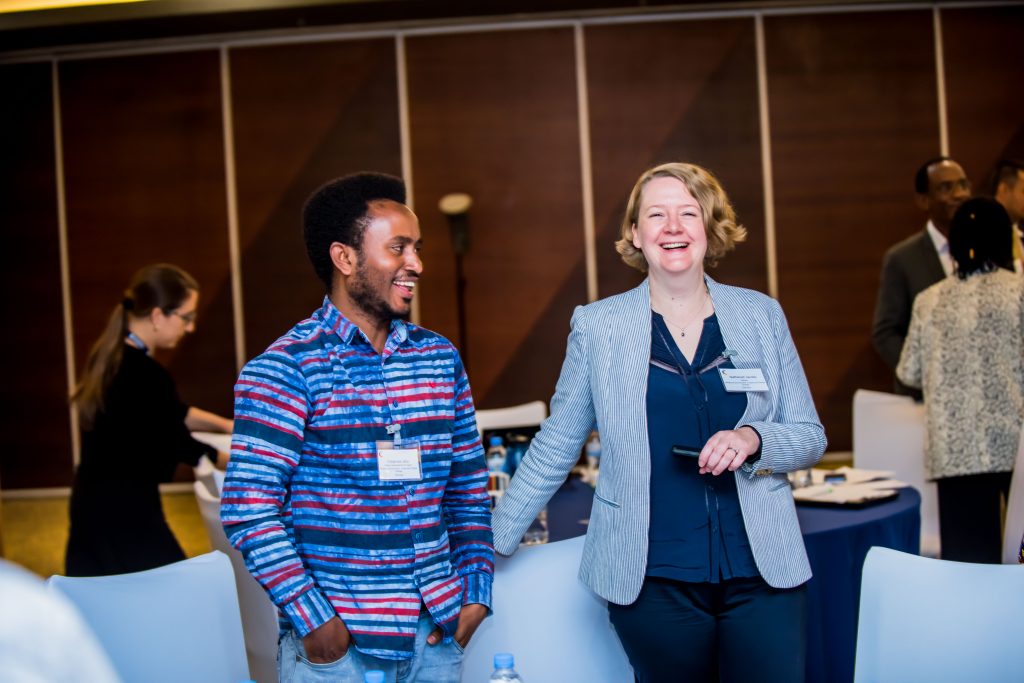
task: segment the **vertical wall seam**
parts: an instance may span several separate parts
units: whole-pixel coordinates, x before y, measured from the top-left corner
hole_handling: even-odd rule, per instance
[[[584,30],[582,23],[578,22],[574,26],[574,40],[577,92],[579,141],[580,149],[585,267],[587,299],[589,303],[598,299],[598,279],[596,249],[596,231],[594,209],[592,156],[589,120],[589,101]]]
[[[77,378],[74,348],[71,285],[64,160],[58,61],[54,58],[51,62],[51,89],[55,170],[58,228],[59,257],[61,274],[61,288],[68,397],[73,392]],[[80,459],[80,441],[78,411],[74,405],[69,402],[69,417],[70,421],[73,465],[77,466]]]
[[[940,8],[936,6],[932,9],[933,17],[933,25],[935,52],[937,99],[940,146],[940,155],[950,156],[949,143],[946,94],[942,26]]]
[[[397,92],[398,98],[400,146],[402,174],[406,187],[407,205],[415,212],[414,191],[414,184],[411,154],[411,134],[409,117],[408,78],[406,64],[405,35],[398,32],[395,37]],[[415,324],[420,324],[420,296],[414,296],[411,303],[410,319]]]
[[[769,107],[764,28],[764,17],[761,12],[754,15],[758,90],[758,97],[764,206],[766,260],[768,283],[768,294],[774,298],[779,299],[776,228],[774,211],[773,172],[771,153]]]
[[[229,252],[236,365],[236,370],[240,372],[246,361],[246,343],[244,321],[244,301],[242,287],[240,240],[240,232],[237,197],[237,177],[236,173],[229,55],[227,46],[220,46],[220,64],[222,113],[222,124],[224,143],[225,186],[227,207]]]

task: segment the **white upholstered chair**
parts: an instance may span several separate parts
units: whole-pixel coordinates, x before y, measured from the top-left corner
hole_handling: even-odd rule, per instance
[[[222,552],[214,552],[147,571],[102,577],[50,577],[49,588],[64,595],[75,605],[104,648],[119,676],[124,682],[143,681],[150,683],[235,683],[249,678],[234,577],[230,561]]]
[[[518,405],[504,408],[485,410],[476,410],[476,417],[478,429],[482,435],[487,430],[539,426],[547,416],[547,405],[542,401],[538,400]]]
[[[234,572],[248,662],[252,677],[259,683],[276,683],[277,677],[276,661],[278,632],[277,610],[262,587],[249,572],[240,553],[229,544],[220,521],[220,498],[213,498],[201,482],[194,482],[194,489],[201,516],[212,546],[229,557]]]
[[[863,569],[855,663],[855,683],[898,681],[902,683],[929,683],[1020,680],[1022,676],[1020,622],[1024,609],[1024,567],[1003,565],[954,562],[916,556],[875,546],[868,553]]]
[[[919,491],[921,496],[921,554],[936,558],[940,552],[937,486],[925,480],[924,466],[925,426],[925,410],[923,405],[915,402],[910,397],[868,390],[857,390],[854,395],[853,410],[853,463],[856,468],[893,471],[895,478],[905,482]]]
[[[556,682],[620,683],[633,680],[632,668],[608,619],[606,603],[579,582],[577,576],[585,536],[523,548],[510,558],[497,557],[493,596],[493,615],[483,622],[467,647],[462,681],[486,681],[493,669],[493,655],[498,652],[511,652],[515,657],[515,667],[525,681]]]
[[[1003,563],[1018,564],[1018,555],[1024,532],[1024,429],[1022,431],[1007,503],[1003,549]]]

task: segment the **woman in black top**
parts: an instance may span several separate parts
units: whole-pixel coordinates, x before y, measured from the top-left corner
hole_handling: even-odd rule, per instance
[[[227,455],[192,438],[189,429],[231,432],[231,420],[183,404],[166,369],[148,355],[154,349],[173,349],[185,334],[194,331],[199,287],[190,274],[168,263],[148,266],[136,273],[122,301],[114,309],[105,330],[91,350],[80,381],[72,397],[78,409],[82,433],[81,461],[76,473],[70,504],[70,532],[66,555],[67,576],[95,576],[141,571],[186,559],[164,517],[157,484],[170,479],[179,461],[194,466],[204,454],[222,468],[226,466]]]

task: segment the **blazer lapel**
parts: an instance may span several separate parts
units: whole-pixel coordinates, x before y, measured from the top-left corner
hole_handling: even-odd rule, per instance
[[[731,358],[735,368],[760,368],[768,381],[770,373],[766,365],[756,321],[747,308],[749,302],[744,301],[742,290],[723,287],[709,276],[705,276],[715,309],[726,349],[736,352]],[[738,424],[765,419],[770,414],[770,397],[774,386],[767,392],[747,392],[747,408]]]

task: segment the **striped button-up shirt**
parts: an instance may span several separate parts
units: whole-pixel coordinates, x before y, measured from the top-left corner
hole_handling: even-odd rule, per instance
[[[361,652],[388,659],[410,659],[422,604],[450,638],[454,633],[462,604],[477,603],[490,607],[493,557],[486,469],[467,377],[455,347],[440,335],[395,319],[382,353],[377,353],[363,333],[326,299],[322,307],[244,367],[235,388],[235,417],[231,459],[223,489],[221,515],[227,535],[282,613],[282,629],[294,628],[302,637],[338,614]],[[393,440],[387,429],[399,424],[402,447],[419,446],[422,478],[414,481],[380,481],[376,442]]]

